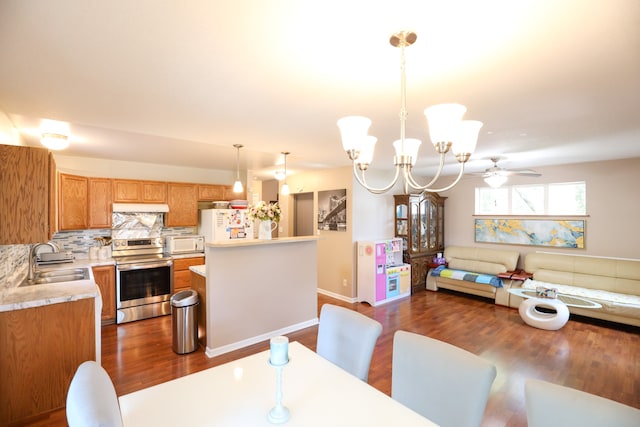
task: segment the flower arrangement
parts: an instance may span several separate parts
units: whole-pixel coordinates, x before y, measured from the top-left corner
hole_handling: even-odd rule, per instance
[[[277,202],[268,204],[261,200],[258,204],[249,206],[248,209],[248,215],[250,219],[254,220],[256,219],[262,221],[266,220],[270,220],[276,222],[280,221],[281,210]]]

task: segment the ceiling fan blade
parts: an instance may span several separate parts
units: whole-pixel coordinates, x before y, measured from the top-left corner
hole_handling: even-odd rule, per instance
[[[511,175],[529,176],[533,177],[537,177],[541,176],[541,174],[533,170],[529,169],[511,169],[509,171]]]

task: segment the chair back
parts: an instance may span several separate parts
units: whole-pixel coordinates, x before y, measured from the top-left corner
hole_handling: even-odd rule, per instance
[[[528,427],[553,427],[557,426],[566,427],[598,427],[605,426],[628,427],[640,427],[640,410],[615,401],[574,389],[539,380],[526,380],[525,385],[525,398]]]
[[[321,309],[317,340],[316,353],[364,381],[368,381],[368,375],[374,348],[382,330],[382,325],[377,321],[355,311],[330,304],[324,304]]]
[[[447,343],[417,334],[398,330],[394,335],[392,365],[392,398],[424,416],[442,427],[477,427],[481,425],[491,386],[496,376],[497,371],[494,365],[478,356]]]
[[[96,361],[85,361],[78,368],[72,380],[67,394],[66,407],[67,420],[70,427],[119,427],[123,426],[118,399],[112,382],[106,371]]]

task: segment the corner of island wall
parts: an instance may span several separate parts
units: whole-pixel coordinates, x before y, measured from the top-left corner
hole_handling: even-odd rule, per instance
[[[318,324],[317,297],[317,236],[300,237],[278,238],[270,240],[235,240],[207,243],[205,250],[206,290],[206,353],[208,357],[213,357],[275,337]]]

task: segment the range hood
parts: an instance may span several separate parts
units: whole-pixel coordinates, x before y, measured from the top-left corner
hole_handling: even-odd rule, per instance
[[[130,213],[135,212],[145,213],[149,212],[156,213],[164,213],[169,212],[169,208],[167,204],[155,204],[133,203],[113,203],[112,211],[115,213],[116,212]]]

